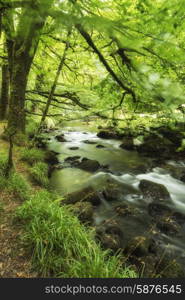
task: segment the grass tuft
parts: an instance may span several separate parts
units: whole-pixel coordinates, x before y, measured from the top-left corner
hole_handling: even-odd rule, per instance
[[[48,170],[48,165],[46,163],[42,162],[38,162],[34,164],[32,168],[29,169],[31,176],[34,181],[41,186],[45,188],[49,187]]]
[[[0,176],[4,176],[7,168],[7,163],[8,159],[7,155],[3,154],[5,153],[0,153]]]
[[[26,233],[23,238],[26,245],[29,247],[33,254],[32,258],[33,263],[37,270],[40,270],[42,276],[77,278],[107,278],[111,277],[116,278],[132,278],[137,276],[135,274],[131,269],[123,267],[118,256],[109,256],[109,251],[103,251],[94,239],[94,233],[92,229],[88,229],[81,225],[77,217],[72,215],[67,206],[60,206],[61,199],[56,200],[46,189],[38,192],[27,201],[23,205],[17,209],[16,215],[16,219],[24,224]]]
[[[21,153],[20,157],[22,161],[25,161],[31,165],[32,165],[39,162],[43,162],[45,157],[45,153],[42,150],[34,148],[24,148],[21,152]]]
[[[9,178],[4,177],[6,176],[0,175],[0,189],[5,191],[9,193],[13,193],[14,197],[22,201],[29,199],[31,188],[27,181],[24,178],[24,177],[17,173],[12,173],[9,177]]]

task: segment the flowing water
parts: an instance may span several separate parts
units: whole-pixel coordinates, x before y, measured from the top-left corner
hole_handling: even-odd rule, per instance
[[[107,202],[102,195],[101,200],[101,205],[95,209],[94,220],[96,226],[106,219],[115,217],[115,212],[114,207],[124,201],[139,210],[140,214],[127,218],[121,217],[117,217],[121,227],[123,228],[123,233],[125,232],[123,244],[124,246],[133,236],[142,235],[151,229],[151,218],[147,212],[147,204],[139,189],[140,180],[145,179],[164,185],[169,192],[172,200],[171,205],[175,211],[179,211],[185,215],[185,184],[182,182],[172,177],[166,169],[157,167],[152,168],[152,163],[151,159],[145,158],[134,151],[127,151],[120,148],[121,141],[117,140],[107,140],[97,137],[96,132],[81,126],[79,127],[74,127],[70,126],[56,132],[55,135],[63,133],[67,142],[58,142],[52,134],[49,143],[49,149],[58,153],[59,163],[64,164],[64,160],[69,157],[78,156],[96,160],[102,165],[109,165],[109,171],[102,170],[92,173],[68,166],[60,170],[56,170],[52,173],[51,182],[51,186],[62,195],[76,191],[88,186],[91,186],[96,189],[105,185],[110,181],[115,183],[123,187],[121,196],[115,201],[111,202]],[[161,232],[160,239],[164,246],[168,247],[168,250],[178,255],[185,267],[185,225],[184,223],[180,237],[169,236]],[[168,164],[177,168],[185,168],[185,164],[182,162],[169,161]],[[105,148],[97,148],[96,145],[101,145]],[[71,150],[70,147],[77,147],[76,150]],[[91,144],[85,143],[90,140]]]

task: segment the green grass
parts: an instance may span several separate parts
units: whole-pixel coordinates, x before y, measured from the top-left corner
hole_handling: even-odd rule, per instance
[[[19,200],[26,200],[29,198],[31,190],[31,188],[29,184],[24,178],[23,176],[17,173],[12,173],[8,179],[6,190],[10,192],[13,192],[16,198],[19,198]]]
[[[38,162],[34,164],[32,168],[29,169],[29,171],[33,180],[38,184],[43,187],[47,188],[49,186],[48,171],[48,165],[46,163],[42,162]]]
[[[29,119],[29,121],[26,127],[26,133],[29,137],[33,137],[36,133],[38,128],[38,125],[39,123],[32,119]]]
[[[7,168],[7,162],[8,160],[7,155],[6,155],[2,152],[0,152],[0,176],[4,176]]]
[[[4,175],[0,175],[0,188],[1,192],[3,190],[9,193],[12,193],[16,199],[23,201],[28,199],[30,194],[31,188],[27,181],[24,178],[24,177],[17,173],[16,172],[12,172],[9,177],[10,178],[6,178]]]
[[[45,157],[45,153],[42,150],[34,148],[24,148],[21,152],[20,157],[22,161],[26,161],[28,164],[32,165],[39,162],[43,162]]]
[[[43,190],[38,192],[22,205],[16,212],[16,220],[23,223],[25,227],[25,234],[23,238],[24,242],[33,254],[32,257],[33,263],[36,269],[40,271],[41,276],[47,277],[50,276],[54,277],[85,278],[107,278],[111,277],[116,278],[132,278],[137,276],[130,268],[125,268],[120,261],[120,257],[116,256],[110,256],[108,251],[103,251],[94,239],[94,233],[92,229],[88,229],[81,225],[77,217],[73,216],[67,206],[60,206],[61,199],[55,200],[54,196],[46,190]]]

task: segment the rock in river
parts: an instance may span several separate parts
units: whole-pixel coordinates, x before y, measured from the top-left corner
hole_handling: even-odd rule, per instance
[[[152,242],[152,239],[145,236],[136,236],[129,242],[124,251],[126,254],[133,255],[137,257],[141,257],[147,255],[149,252],[150,246]]]
[[[144,143],[136,147],[138,152],[150,157],[155,157],[159,155],[165,158],[169,158],[170,157],[170,153],[173,153],[175,150],[175,146],[171,141],[166,138],[162,138],[156,135],[151,135],[147,137],[145,137],[144,142]]]
[[[133,141],[133,138],[131,137],[125,137],[122,141],[122,145],[121,143],[120,148],[127,150],[134,150],[135,148]]]
[[[69,147],[70,150],[78,150],[80,148],[75,146],[73,147]]]
[[[98,143],[96,141],[86,140],[82,142],[86,143],[84,144],[93,144],[91,145],[96,144]]]
[[[64,201],[62,201],[62,203],[67,204],[72,204],[76,203],[80,201],[85,202],[90,202],[94,205],[99,205],[101,201],[100,200],[98,193],[92,188],[90,186],[79,191],[76,191],[72,193],[66,195]]]
[[[166,200],[170,200],[170,195],[168,191],[164,185],[160,184],[147,180],[144,179],[140,181],[139,187],[143,194],[145,199],[150,200],[161,201]]]
[[[66,139],[65,139],[63,134],[59,135],[56,136],[57,141],[62,142],[67,142]]]
[[[81,162],[80,163],[76,165],[76,167],[84,170],[90,172],[94,172],[96,171],[101,167],[98,161],[89,159],[83,158]]]
[[[82,223],[91,224],[93,221],[93,211],[94,213],[93,205],[89,202],[77,202],[72,206],[72,210],[73,212],[79,219]]]
[[[101,148],[105,148],[105,146],[100,144],[99,143],[96,147],[96,148],[100,148],[101,150]]]
[[[102,246],[106,249],[110,249],[114,251],[116,251],[121,248],[122,248],[122,241],[123,235],[120,226],[117,221],[112,219],[108,219],[98,226],[97,225],[96,232],[96,236],[99,241],[100,241]]]
[[[181,228],[180,229],[180,225],[174,221],[171,217],[165,217],[163,218],[162,218],[157,222],[156,227],[162,232],[168,235],[175,235],[179,233]]]
[[[167,206],[163,204],[159,203],[156,203],[155,201],[153,202],[148,205],[148,209],[149,215],[155,218],[157,218],[163,216],[168,216],[172,214],[172,209]]]
[[[101,131],[96,135],[99,137],[105,139],[119,139],[120,137],[120,135],[113,131],[101,130],[103,131]]]
[[[58,159],[56,155],[57,155],[57,153],[53,151],[47,151],[45,155],[45,162],[51,165],[55,165],[58,164]]]

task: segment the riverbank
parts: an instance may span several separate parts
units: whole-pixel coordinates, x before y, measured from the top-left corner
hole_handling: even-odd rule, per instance
[[[11,176],[7,179],[3,177],[3,169],[8,149],[8,145],[4,140],[0,140],[1,146],[1,171],[0,182],[1,186],[0,197],[1,201],[0,220],[1,235],[0,240],[1,245],[0,262],[0,275],[2,278],[13,277],[79,277],[97,277],[104,278],[108,277],[131,278],[136,276],[135,272],[131,269],[127,268],[120,256],[113,256],[107,251],[102,250],[99,244],[95,242],[93,230],[81,224],[68,207],[64,207],[60,205],[61,199],[58,195],[43,188],[43,183],[47,185],[47,178],[43,181],[42,175],[43,169],[43,165],[38,165],[41,161],[41,151],[38,150],[32,151],[32,156],[26,156],[24,147],[14,147],[14,154],[13,156],[15,169]]]
[[[129,264],[135,265],[140,274],[147,277],[184,277],[184,225],[185,219],[184,210],[184,184],[181,180],[185,168],[182,153],[176,152],[173,146],[167,156],[156,152],[155,157],[138,153],[136,149],[128,150],[123,149],[123,140],[130,141],[123,136],[118,136],[108,130],[103,136],[87,129],[69,126],[62,130],[50,131],[45,140],[47,146],[55,156],[56,161],[51,168],[51,181],[52,188],[62,195],[66,199],[62,202],[70,205],[82,222],[90,224],[95,228],[97,238],[105,249],[110,249],[115,253],[122,250]],[[168,148],[168,143],[161,143],[157,147]],[[155,149],[155,143],[151,146]],[[147,150],[147,146],[142,148]]]
[[[29,194],[28,198],[22,200],[12,209],[10,222],[23,231],[16,236],[15,240],[20,239],[31,266],[30,274],[37,277],[43,276],[76,277],[90,276],[107,277],[135,277],[134,269],[140,277],[184,277],[183,238],[184,214],[176,208],[176,203],[183,205],[183,183],[172,177],[161,168],[156,169],[156,163],[148,157],[144,158],[133,151],[121,149],[122,139],[108,139],[98,137],[96,132],[81,131],[68,128],[63,131],[59,129],[50,131],[43,134],[37,139],[37,146],[43,149],[15,146],[14,151],[14,159],[17,173],[22,175],[31,189],[27,194],[27,185],[21,184],[22,188],[18,190],[18,199]],[[15,194],[17,183],[13,185],[12,202],[16,201]],[[2,141],[3,148],[7,150],[8,146],[6,142]],[[175,168],[177,173],[179,168],[178,164]],[[22,274],[25,272],[16,272]]]

